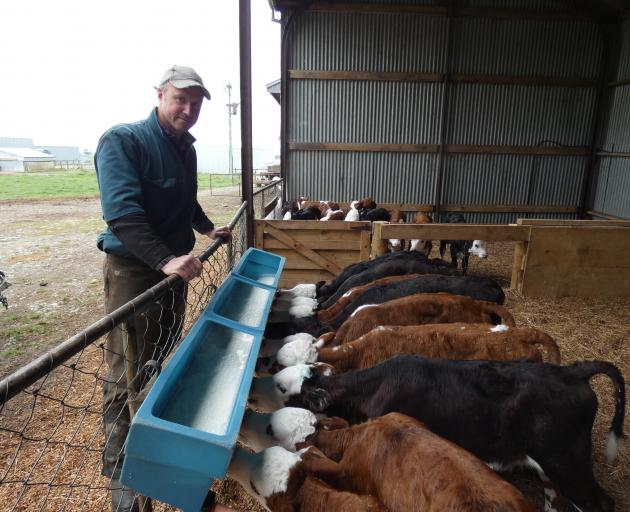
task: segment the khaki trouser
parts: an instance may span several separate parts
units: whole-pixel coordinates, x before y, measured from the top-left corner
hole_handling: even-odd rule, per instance
[[[150,360],[156,360],[160,365],[179,339],[184,320],[186,285],[182,283],[123,324],[116,327],[109,333],[105,347],[105,359],[109,370],[103,385],[103,418],[105,433],[105,446],[102,457],[103,461],[102,474],[118,481],[124,458],[123,448],[129,428],[130,416],[127,404],[128,395],[125,356],[125,342],[132,345],[129,353],[136,354],[133,363],[135,375]],[[149,268],[137,260],[107,254],[104,265],[105,312],[110,313],[139,295],[165,278],[163,273]],[[137,389],[141,389],[148,379],[138,382]]]

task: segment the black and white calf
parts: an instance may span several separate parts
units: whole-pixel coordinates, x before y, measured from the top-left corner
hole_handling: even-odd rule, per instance
[[[625,410],[625,386],[623,378],[617,367],[605,361],[586,361],[564,366],[541,363],[517,362],[429,360],[413,356],[398,356],[368,369],[327,376],[313,369],[309,372],[302,365],[286,368],[273,377],[277,386],[274,398],[284,405],[304,406],[315,412],[324,412],[330,416],[339,416],[355,423],[391,412],[400,412],[419,419],[432,431],[466,449],[488,463],[504,467],[518,465],[531,466],[551,481],[581,511],[610,512],[614,511],[614,502],[597,483],[593,475],[591,433],[598,405],[596,396],[589,384],[589,378],[599,374],[607,375],[613,383],[615,408],[608,440],[607,455],[610,462],[615,459],[624,436],[623,425]],[[549,500],[545,510],[554,510]],[[290,381],[302,377],[302,383]]]
[[[416,251],[401,251],[389,254],[395,255],[405,255],[400,257],[388,259],[377,265],[371,267],[348,278],[338,287],[334,293],[325,300],[319,299],[321,309],[325,309],[331,306],[342,296],[352,288],[363,285],[382,278],[390,276],[412,274],[435,274],[450,275],[454,273],[454,269],[440,259],[427,259],[424,254]]]
[[[321,282],[319,287],[316,286],[317,299],[331,296],[346,280],[353,276],[370,268],[381,264],[386,261],[402,259],[409,259],[409,254],[402,252],[395,252],[393,253],[387,253],[371,260],[362,261],[346,266],[339,275],[338,275],[329,283]],[[411,255],[412,259],[415,255]]]
[[[254,451],[259,452],[272,446],[280,446],[291,451],[296,451],[296,445],[303,442],[315,432],[316,426],[318,420],[315,414],[305,408],[285,407],[270,413],[260,413],[250,409],[246,410],[239,434],[239,440]]]
[[[458,267],[458,262],[461,261],[462,274],[466,274],[470,255],[472,254],[477,256],[481,259],[487,258],[486,242],[481,240],[441,240],[439,250],[440,258],[444,259],[447,245],[449,246],[451,259],[451,265],[454,269]],[[460,213],[450,212],[446,214],[445,223],[466,223],[464,216]]]

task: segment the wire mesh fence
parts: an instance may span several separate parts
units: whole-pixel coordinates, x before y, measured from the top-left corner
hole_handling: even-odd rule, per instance
[[[283,180],[278,178],[253,193],[253,201],[254,217],[257,219],[264,219],[273,212],[275,208],[281,206],[282,200],[282,192]]]
[[[202,190],[205,188],[209,189],[210,195],[222,197],[241,197],[241,171],[235,169],[233,173],[199,173],[198,177],[199,189]]]
[[[246,220],[244,203],[229,224],[233,230],[232,240],[222,245],[216,240],[200,257],[203,268],[201,276],[185,285],[179,277],[171,276],[130,302],[9,376],[0,383],[0,511],[34,511],[117,510],[117,503],[112,503],[112,492],[122,461],[117,455],[123,446],[116,443],[117,431],[126,431],[125,419],[136,410],[144,384],[189,330],[246,249]],[[123,378],[113,379],[107,363],[114,356],[122,357],[126,370]],[[114,389],[116,397],[124,396],[121,409],[110,405],[103,408],[103,388]],[[132,498],[140,510],[175,510],[166,504],[146,502],[132,493]],[[125,341],[124,353],[114,354],[108,340],[118,329]],[[114,465],[108,473],[115,478],[101,475],[104,460]]]

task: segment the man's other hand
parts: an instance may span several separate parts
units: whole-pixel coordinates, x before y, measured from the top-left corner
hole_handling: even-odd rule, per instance
[[[223,226],[218,228],[213,229],[208,235],[211,239],[215,239],[220,238],[224,243],[232,239],[232,234],[231,229],[227,226]]]
[[[176,257],[167,262],[161,269],[162,272],[167,275],[177,274],[178,275],[187,282],[201,274],[202,268],[202,264],[196,257],[189,255],[185,255]]]

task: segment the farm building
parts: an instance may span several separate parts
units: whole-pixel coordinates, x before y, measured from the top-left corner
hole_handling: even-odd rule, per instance
[[[630,116],[630,21],[627,2],[510,0],[506,1],[441,2],[432,0],[325,2],[270,0],[274,10],[282,12],[282,158],[287,198],[304,197],[349,201],[367,195],[385,203],[425,204],[435,212],[464,211],[470,221],[483,223],[513,222],[517,217],[574,218],[628,218],[630,214]]]
[[[29,148],[19,147],[0,147],[0,171],[16,171],[20,172],[25,171],[53,168],[55,160],[54,155],[41,151]]]
[[[107,379],[105,334],[123,328],[127,340],[149,341],[146,327],[171,315],[170,305],[151,312],[157,298],[176,298],[173,275],[0,382],[0,431],[6,437],[0,494],[14,511],[34,503],[40,508],[117,509],[109,491],[122,483],[136,491],[133,500],[140,510],[171,510],[166,504],[197,511],[211,481],[208,468],[218,465],[214,449],[233,449],[264,337],[278,342],[297,323],[286,298],[294,292],[278,289],[300,283],[331,303],[349,295],[342,289],[324,297],[323,290],[354,263],[373,264],[390,239],[467,240],[475,237],[492,243],[490,255],[468,272],[447,277],[493,279],[508,313],[499,320],[518,327],[534,327],[557,339],[559,371],[588,360],[610,361],[627,377],[630,263],[618,256],[630,248],[627,120],[630,50],[629,3],[561,0],[373,1],[270,0],[271,7],[282,15],[282,79],[267,90],[281,101],[282,181],[253,188],[247,26],[250,0],[240,0],[243,202],[230,223],[233,238],[221,246],[217,240],[200,255],[201,279],[191,281],[185,298],[187,321],[163,327],[169,340],[183,341],[166,359],[170,346],[155,357],[164,361],[161,386],[138,389],[152,371],[129,342],[125,354],[129,416],[139,415],[137,435],[125,445],[138,470],[120,469],[124,478],[97,476],[110,439],[101,432],[101,394],[95,391]],[[583,502],[581,510],[630,510],[628,451],[617,462],[604,461],[611,419],[629,429],[621,377],[564,390],[544,379],[532,383],[562,399],[562,409],[578,414],[568,420],[555,414],[560,404],[529,399],[514,424],[546,425],[551,433],[540,454],[581,452],[580,465],[564,462],[558,474]],[[366,221],[257,220],[277,205],[280,186],[285,200],[307,196],[319,204],[321,198],[342,203],[372,195],[380,204],[410,213],[429,212],[440,222],[448,211],[465,214],[468,225],[414,221],[406,226]],[[240,510],[279,510],[260,506],[261,495],[250,478],[242,486],[227,478],[213,483],[219,501]],[[530,471],[506,475],[538,510],[550,510],[547,497],[556,495]],[[391,482],[432,482],[433,470],[419,478],[404,471],[382,471],[383,455],[390,451],[375,441],[377,458],[370,464]],[[443,409],[460,402],[466,413],[488,419],[487,411],[463,399],[469,380],[455,396],[433,398],[427,409]],[[487,422],[487,448],[507,439],[512,451],[512,434],[499,430],[504,421]],[[575,407],[581,393],[597,395],[597,412]],[[491,380],[484,404],[492,404],[490,392],[510,393],[500,378]],[[574,511],[573,497],[562,490],[555,511]],[[445,424],[467,430],[468,415],[453,414]],[[369,325],[378,308],[348,313]],[[591,467],[605,494],[585,488]],[[218,428],[216,398],[226,419],[231,405],[233,416]],[[577,426],[585,436],[558,449]],[[365,383],[366,400],[378,403],[382,396]],[[415,396],[394,397],[401,404],[414,403]],[[146,392],[161,389],[137,409]],[[531,412],[551,411],[549,421]],[[411,511],[418,502],[392,510]],[[140,312],[138,327],[126,329]],[[436,467],[443,462],[444,451],[438,450]],[[327,510],[348,510],[347,507],[325,505]],[[315,493],[308,504],[321,505]],[[213,474],[226,474],[224,469],[212,467]],[[245,251],[253,245],[267,252]]]
[[[86,154],[81,152],[77,146],[62,146],[40,145],[35,145],[32,138],[0,137],[0,147],[8,149],[11,151],[18,149],[22,150],[27,149],[32,150],[46,154],[49,159],[51,158],[57,164],[62,163],[75,162],[88,163],[92,160],[86,156]],[[13,164],[15,166],[19,167],[19,164]]]

